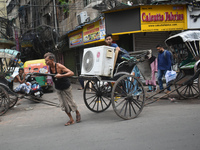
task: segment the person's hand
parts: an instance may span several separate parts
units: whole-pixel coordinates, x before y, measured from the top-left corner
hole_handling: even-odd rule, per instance
[[[55,75],[55,78],[62,78],[62,75],[58,73],[58,74]]]
[[[26,82],[26,85],[29,86],[29,84],[30,83]]]

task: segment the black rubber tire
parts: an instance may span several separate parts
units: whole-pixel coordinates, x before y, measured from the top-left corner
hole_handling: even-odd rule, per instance
[[[111,100],[112,84],[110,82],[94,81],[88,81],[84,88],[84,90],[83,95],[85,104],[89,110],[90,110],[97,113],[102,112],[109,108],[109,107],[111,104]]]
[[[200,75],[197,79],[197,81],[192,81],[188,84],[183,86],[180,88],[176,90],[179,95],[183,98],[187,99],[189,98],[191,99],[196,98],[200,96],[200,91],[199,93],[200,89],[199,85],[200,83]],[[179,85],[175,84],[175,88],[177,88],[181,86],[182,85]],[[181,76],[181,73],[178,73],[177,77]]]
[[[1,85],[0,87],[0,116],[1,116],[7,112],[9,108],[10,100],[8,93]]]
[[[136,118],[141,112],[144,106],[145,98],[145,92],[142,84],[135,76],[131,75],[125,75],[121,77],[115,82],[115,83],[113,87],[111,98],[113,108],[116,114],[123,119],[127,120],[130,119]],[[138,85],[138,88],[135,87],[137,87]]]

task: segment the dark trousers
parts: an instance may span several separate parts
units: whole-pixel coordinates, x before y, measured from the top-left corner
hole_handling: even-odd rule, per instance
[[[162,77],[166,74],[167,70],[158,70],[158,81],[160,90],[163,90],[163,84]],[[170,87],[167,88],[168,91],[171,91]],[[167,85],[168,86],[168,82]]]

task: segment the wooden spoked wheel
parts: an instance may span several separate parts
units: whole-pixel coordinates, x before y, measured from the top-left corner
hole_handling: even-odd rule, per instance
[[[111,99],[112,99],[112,105],[115,112],[118,116],[124,119],[132,119],[137,117],[141,112],[144,106],[145,98],[145,94],[144,89],[142,84],[135,76],[131,75],[124,75],[117,80],[113,87]]]
[[[186,99],[191,98],[198,98],[196,97],[200,96],[200,91],[199,93],[200,85],[199,87],[200,81],[200,75],[196,80],[192,80],[186,85],[181,85],[175,84],[175,88],[181,87],[180,88],[176,90],[178,94],[182,97]],[[181,77],[181,73],[180,72],[177,76],[178,79],[180,75]]]
[[[1,86],[0,87],[0,116],[4,114],[8,111],[10,102],[9,96],[7,91]]]
[[[9,94],[10,101],[9,108],[10,108],[14,107],[18,100],[18,97],[14,95]]]
[[[99,81],[88,81],[84,89],[84,96],[83,94],[85,104],[89,110],[93,111],[94,112],[102,112],[109,108],[109,107],[111,104],[111,97],[112,87],[111,83],[107,82]]]

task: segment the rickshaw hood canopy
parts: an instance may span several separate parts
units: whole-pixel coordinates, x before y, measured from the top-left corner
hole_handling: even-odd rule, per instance
[[[0,49],[0,58],[15,58],[19,53],[20,55],[20,52],[16,50],[6,49]]]
[[[198,30],[188,30],[190,31],[185,31],[178,34],[172,36],[165,40],[165,43],[169,46],[173,45],[174,44],[184,43],[184,42],[199,41],[200,39],[200,31]]]

